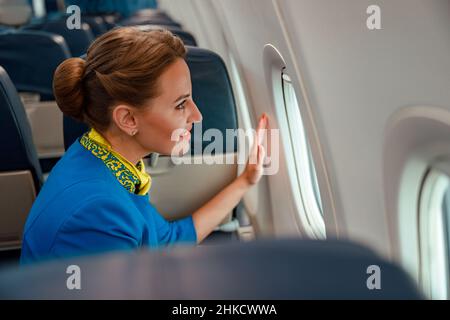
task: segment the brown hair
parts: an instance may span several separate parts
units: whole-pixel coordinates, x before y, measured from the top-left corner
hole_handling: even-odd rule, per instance
[[[182,41],[167,30],[142,31],[133,26],[114,29],[95,40],[88,50],[86,60],[79,58],[71,58],[64,61],[55,71],[53,83],[53,89],[57,104],[64,114],[81,121],[99,130],[104,130],[110,125],[111,119],[110,108],[119,103],[124,103],[136,107],[141,107],[160,94],[158,84],[158,79],[168,66],[180,58],[185,58],[186,50]]]

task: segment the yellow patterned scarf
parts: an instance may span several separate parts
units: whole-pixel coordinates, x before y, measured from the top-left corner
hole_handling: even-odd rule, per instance
[[[134,165],[118,153],[114,151],[108,141],[101,136],[95,129],[92,129],[80,138],[81,145],[92,153],[96,157],[102,160],[107,167],[114,175],[121,184],[131,193],[141,195],[147,194],[151,186],[151,179],[150,174],[146,173],[144,164],[142,160],[139,161],[137,165]]]

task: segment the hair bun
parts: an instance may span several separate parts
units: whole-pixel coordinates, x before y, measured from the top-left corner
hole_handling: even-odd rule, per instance
[[[86,61],[80,58],[70,58],[60,64],[54,73],[53,86],[54,95],[58,106],[64,114],[78,120],[83,121],[84,115],[84,107],[85,101],[84,90],[82,81],[85,71]]]

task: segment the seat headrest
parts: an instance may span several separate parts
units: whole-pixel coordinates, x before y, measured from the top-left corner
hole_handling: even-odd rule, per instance
[[[218,129],[225,138],[227,129],[238,129],[236,107],[232,87],[226,67],[220,56],[210,50],[187,46],[188,52],[186,60],[190,70],[193,89],[193,98],[203,116],[202,127],[203,132],[209,129]],[[64,117],[64,133],[65,147],[67,148],[79,137],[87,130],[87,126],[70,118]],[[202,136],[197,134],[196,130],[193,130],[191,144],[191,154],[194,154],[198,151],[202,152],[212,141],[203,141]],[[237,138],[234,145],[228,144],[223,138],[223,150],[228,153],[237,151]],[[201,150],[197,150],[196,145],[201,146]]]
[[[133,16],[138,17],[143,17],[161,19],[172,20],[170,16],[163,10],[159,9],[145,9],[135,12]]]
[[[107,32],[109,27],[108,26],[105,22],[103,18],[99,16],[94,16],[82,15],[81,17],[81,21],[87,23],[90,27],[95,38]]]
[[[63,37],[53,34],[45,32],[35,31],[10,30],[0,34],[0,64],[6,69],[18,91],[24,91],[40,93],[42,95],[53,96],[52,86],[53,74],[59,64],[66,59],[70,57],[70,52]]]
[[[197,46],[197,44],[196,40],[192,34],[188,32],[177,27],[168,26],[160,25],[139,25],[137,28],[143,31],[149,31],[165,29],[171,32],[180,38],[186,46]]]
[[[47,20],[43,22],[37,22],[23,27],[23,30],[32,30],[43,31],[53,33],[62,36],[65,40],[71,52],[72,56],[77,57],[85,53],[90,45],[94,40],[94,36],[90,27],[89,24],[82,22],[81,24],[81,28],[72,30],[68,29],[66,23],[66,18],[62,17],[63,18]]]
[[[89,284],[77,293],[77,298],[88,299],[184,299],[243,300],[332,299],[419,299],[424,298],[408,275],[395,265],[386,261],[367,249],[351,243],[332,240],[322,241],[286,239],[282,240],[260,240],[251,242],[189,248],[178,248],[163,253],[156,251],[143,250],[135,254],[121,253],[50,263],[33,268],[25,268],[21,270],[11,270],[0,275],[0,299],[64,299],[73,297],[73,293],[60,284],[67,280],[67,275],[59,271],[71,264],[79,266],[81,270],[85,270],[83,282]],[[368,266],[378,266],[381,271],[381,288],[370,290],[367,285],[370,276],[367,272]]]
[[[31,129],[29,125],[25,110],[16,90],[6,71],[0,65],[0,144],[2,147],[2,157],[0,157],[0,172],[22,170],[30,170],[33,176],[37,192],[42,184],[42,175],[36,150],[33,143]]]
[[[32,8],[27,0],[0,0],[0,24],[17,27],[25,24],[29,22],[31,18],[32,14]]]
[[[195,47],[188,47],[187,62],[190,70],[192,82],[193,98],[203,116],[202,127],[203,133],[209,129],[216,129],[220,131],[225,138],[227,129],[237,129],[238,127],[236,106],[232,87],[227,69],[225,63],[219,55],[209,50]],[[201,136],[196,134],[195,130],[193,131],[191,144],[192,154],[195,154],[194,147],[196,143],[203,146],[201,152],[212,142],[203,140]],[[227,144],[226,139],[223,139],[223,149],[225,153],[237,152],[237,141],[235,140],[233,145]]]
[[[137,11],[146,8],[157,8],[157,0],[137,0],[129,1],[107,0],[65,0],[66,6],[73,5],[79,6],[83,14],[98,14],[113,13],[117,13],[124,17],[128,17],[132,15]]]
[[[182,28],[182,25],[179,23],[170,19],[156,18],[150,18],[143,16],[138,16],[134,17],[135,16],[128,18],[121,21],[120,20],[120,25],[125,26],[146,25],[151,25],[149,24],[158,25],[170,26],[173,27]]]

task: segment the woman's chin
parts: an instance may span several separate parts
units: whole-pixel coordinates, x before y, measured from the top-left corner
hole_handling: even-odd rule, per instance
[[[175,157],[182,157],[190,153],[190,141],[188,140],[183,140],[181,141],[180,141],[174,146],[169,154],[170,156]]]

